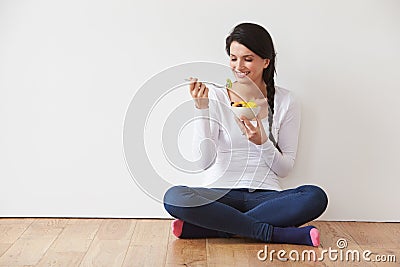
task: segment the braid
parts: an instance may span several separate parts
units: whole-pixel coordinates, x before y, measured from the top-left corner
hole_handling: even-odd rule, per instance
[[[278,151],[282,153],[282,152],[273,135],[272,134],[272,128],[274,109],[275,86],[274,79],[274,74],[276,73],[275,66],[275,58],[276,54],[274,53],[273,53],[268,66],[264,71],[263,75],[263,79],[267,86],[267,100],[269,108],[268,120],[269,122],[269,137],[270,139],[278,150]]]
[[[273,115],[274,113],[274,103],[275,91],[274,74],[276,73],[275,64],[275,54],[273,54],[270,60],[268,67],[264,70],[263,75],[263,79],[267,86],[267,98],[268,104],[272,112]]]
[[[274,113],[274,103],[275,89],[274,80],[272,77],[272,79],[267,85],[267,97],[268,105],[269,105],[273,115]]]

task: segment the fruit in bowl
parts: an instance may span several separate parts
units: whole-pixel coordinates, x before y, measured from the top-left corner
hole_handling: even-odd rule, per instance
[[[239,118],[242,116],[243,116],[250,120],[254,119],[258,113],[260,109],[254,101],[244,102],[246,101],[240,101],[238,102],[231,102],[231,107],[230,107],[233,113]]]

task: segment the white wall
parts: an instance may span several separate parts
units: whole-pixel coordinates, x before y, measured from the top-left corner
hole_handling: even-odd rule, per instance
[[[224,51],[224,39],[233,26],[242,21],[258,22],[268,28],[275,41],[278,57],[278,71],[277,84],[292,90],[302,102],[303,114],[300,145],[295,171],[284,182],[285,186],[313,183],[321,185],[329,194],[330,204],[322,219],[339,220],[400,221],[400,216],[395,204],[400,202],[399,160],[400,110],[400,84],[398,63],[400,59],[400,18],[398,14],[400,2],[396,0],[322,1],[315,0],[301,1],[177,1],[150,0],[139,3],[132,1],[9,1],[0,1],[0,180],[0,216],[157,217],[167,217],[161,204],[144,194],[133,181],[125,164],[122,143],[122,134],[125,113],[134,94],[150,77],[171,66],[190,61],[209,61],[226,64],[228,59]]]

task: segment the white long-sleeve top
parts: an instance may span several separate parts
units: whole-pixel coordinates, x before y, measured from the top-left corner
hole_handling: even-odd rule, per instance
[[[209,109],[194,108],[195,116],[194,122],[193,151],[200,168],[206,170],[206,181],[207,187],[222,188],[238,188],[261,189],[282,190],[279,179],[287,176],[293,168],[297,151],[300,126],[300,106],[289,91],[275,85],[274,111],[272,129],[272,133],[282,152],[282,154],[269,139],[263,145],[257,145],[248,140],[239,127],[230,108],[230,101],[227,90],[209,85]],[[268,117],[261,120],[267,135],[269,135]],[[255,126],[257,121],[251,121]]]

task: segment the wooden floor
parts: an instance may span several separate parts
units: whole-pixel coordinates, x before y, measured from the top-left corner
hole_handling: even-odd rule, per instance
[[[137,219],[5,219],[0,219],[0,266],[153,266],[337,266],[400,266],[400,223],[327,222],[317,221],[312,223],[321,230],[321,245],[317,248],[295,245],[269,244],[242,238],[220,239],[203,239],[191,240],[177,239],[171,234],[170,227],[171,220]],[[360,261],[354,261],[349,256],[350,262],[346,262],[345,254],[351,255],[347,251],[358,251],[360,255]],[[370,262],[363,260],[362,253],[367,250],[371,250]],[[289,258],[286,262],[279,260],[277,254],[280,249],[287,254],[281,254],[281,258]],[[330,249],[339,251],[332,254],[330,259],[328,253],[322,251]],[[307,256],[315,253],[316,261],[309,260]],[[376,262],[377,256],[388,262]],[[345,239],[339,244],[340,250],[337,243],[340,238]],[[277,251],[270,257],[271,250]],[[340,251],[344,260],[340,260]],[[297,251],[299,259],[295,261]],[[302,253],[307,257],[302,260]],[[335,261],[335,255],[339,258]]]

